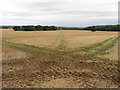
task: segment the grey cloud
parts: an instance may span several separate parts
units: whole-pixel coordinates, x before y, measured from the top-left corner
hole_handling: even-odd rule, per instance
[[[61,5],[67,3],[65,2],[51,2],[47,1],[49,2],[38,2],[28,3],[20,4],[19,6],[21,7],[22,5],[22,8],[25,8],[32,11],[35,10],[40,10],[47,11],[51,10],[55,11],[58,10],[60,4]]]
[[[87,17],[85,16],[89,17],[93,17],[96,16],[96,17],[101,16],[105,17],[103,16],[116,16],[117,14],[117,12],[115,11],[58,11],[60,12],[55,12],[55,14],[62,14],[71,16],[75,16],[78,17],[76,16]]]
[[[100,4],[96,2],[95,2],[96,0],[91,0],[93,1],[93,2],[85,3],[87,4],[86,6],[80,3],[83,1],[79,0],[47,0],[43,1],[39,0],[32,2],[24,2],[19,0],[18,2],[14,0],[12,0],[16,2],[12,2],[17,6],[13,7],[18,9],[18,10],[17,12],[13,10],[10,10],[9,7],[8,8],[9,10],[6,10],[2,11],[2,14],[3,24],[37,24],[41,24],[45,25],[47,24],[69,26],[82,26],[91,24],[111,24],[115,23],[116,25],[117,19],[117,8],[114,7],[115,10],[111,10],[112,6],[116,5],[114,4],[108,0],[109,4],[106,3],[107,1],[104,3],[104,1]],[[99,7],[103,9],[104,10],[100,10]],[[91,6],[92,6],[93,4],[93,7],[88,7]],[[91,4],[89,6],[89,3]],[[97,7],[98,9],[98,10],[96,9]],[[20,9],[21,9],[20,12],[19,9]],[[32,1],[34,0],[30,0]],[[98,4],[98,8],[97,6]]]

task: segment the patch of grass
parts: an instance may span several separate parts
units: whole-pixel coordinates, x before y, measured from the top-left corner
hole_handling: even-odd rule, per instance
[[[32,46],[28,45],[15,43],[6,41],[3,41],[3,45],[7,46],[8,47],[16,49],[26,52],[31,52],[29,51],[40,53],[55,53],[47,49],[43,49],[33,45]],[[23,48],[21,48],[21,47],[22,47]],[[20,48],[20,49],[19,49],[19,48]]]
[[[79,52],[75,52],[72,54],[79,55],[84,55],[84,51],[86,53],[91,53],[92,50],[99,50],[99,48],[91,48],[89,49],[85,49]]]
[[[101,42],[96,43],[88,46],[83,46],[79,48],[83,48],[84,49],[79,52],[74,52],[75,55],[83,55],[87,53],[94,53],[92,52],[96,53],[94,52],[99,51],[106,49],[107,47],[108,49],[112,47],[116,42],[117,40],[117,38],[115,38],[112,40],[111,39],[113,38],[110,38]],[[100,52],[99,55],[105,55],[109,54],[109,52]],[[107,42],[109,43],[106,44],[104,43]],[[108,41],[110,40],[112,41],[109,42]],[[91,48],[91,46],[92,46],[92,47]],[[96,48],[96,46],[97,46],[97,47]],[[99,47],[98,48],[98,46],[99,46]],[[84,52],[85,52],[85,53],[84,54]],[[108,48],[108,47],[109,47],[109,48]]]
[[[91,48],[93,49],[89,49],[92,50],[99,50],[99,48]]]
[[[61,33],[61,37],[60,44],[55,48],[58,50],[66,51],[71,49],[69,48],[65,45],[66,40],[64,40],[64,37],[62,31]]]
[[[8,56],[8,58],[13,58],[15,56]]]
[[[103,52],[99,53],[99,55],[106,55],[110,53],[108,52]]]
[[[105,45],[101,46],[101,48],[103,48],[110,47],[115,45],[118,39],[119,38],[116,38],[112,40],[112,41]]]
[[[71,49],[64,45],[58,45],[57,48],[57,50],[66,50],[64,51],[69,50]]]
[[[81,48],[85,48],[96,47],[105,43],[111,40],[113,37],[108,39],[107,39],[103,41],[96,43],[86,46],[78,47]]]
[[[41,53],[49,53],[47,54],[52,53],[54,52],[49,51],[49,50],[37,48],[30,46],[31,47],[27,47],[25,48],[34,52]]]
[[[83,52],[90,53],[90,49],[86,49],[81,52]]]
[[[84,55],[80,52],[75,52],[72,54],[77,55]]]
[[[78,47],[81,48],[86,48],[86,46],[81,46],[83,47]]]

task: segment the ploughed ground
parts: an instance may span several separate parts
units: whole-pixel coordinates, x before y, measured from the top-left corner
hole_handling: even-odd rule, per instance
[[[118,80],[120,73],[118,65],[118,60],[112,60],[104,58],[99,57],[99,55],[103,54],[103,55],[107,53],[103,53],[115,46],[118,39],[119,38],[113,37],[98,43],[90,45],[83,47],[81,47],[74,49],[67,50],[66,47],[62,46],[61,45],[59,49],[54,49],[54,50],[46,48],[41,48],[36,46],[14,43],[6,41],[3,41],[3,62],[2,60],[3,67],[2,80],[3,78],[2,84],[3,88],[117,88],[119,85],[119,80]],[[8,54],[8,53],[12,53],[13,54]]]

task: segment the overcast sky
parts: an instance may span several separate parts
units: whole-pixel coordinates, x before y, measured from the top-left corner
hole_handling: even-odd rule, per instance
[[[118,22],[118,1],[120,0],[0,0],[0,18],[2,18],[2,24],[5,25],[39,25],[37,24],[44,25],[48,25],[65,26],[79,26],[79,27],[91,25],[111,24],[117,24]]]

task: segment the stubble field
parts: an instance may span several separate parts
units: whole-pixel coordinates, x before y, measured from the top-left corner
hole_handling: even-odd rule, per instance
[[[2,84],[4,88],[59,88],[117,88],[119,85],[119,81],[118,79],[120,74],[118,64],[118,54],[117,50],[116,50],[118,46],[117,42],[119,38],[118,37],[118,33],[116,32],[103,32],[97,31],[99,32],[83,31],[74,31],[76,30],[68,31],[35,31],[37,32],[31,31],[30,32],[20,31],[15,32],[12,30],[3,30],[2,36],[3,38],[3,44],[2,42],[3,48],[2,52],[3,56],[3,74],[2,78],[3,80],[3,84]],[[111,56],[112,58],[109,57]]]
[[[68,47],[73,48],[83,46],[89,45],[95,43],[102,41],[111,37],[117,36],[119,34],[116,32],[103,32],[99,31],[95,32],[88,31],[72,30],[64,31],[66,30],[61,31],[57,30],[59,31],[35,31],[37,32],[31,31],[19,31],[15,32],[14,30],[10,29],[8,30],[3,30],[3,40],[7,40],[12,42],[25,44],[38,46],[41,47],[52,47],[60,45],[61,43]]]

